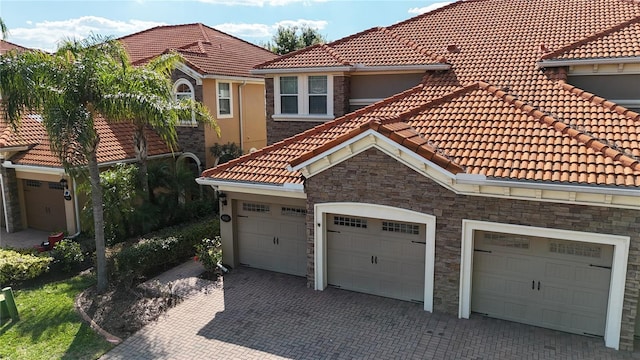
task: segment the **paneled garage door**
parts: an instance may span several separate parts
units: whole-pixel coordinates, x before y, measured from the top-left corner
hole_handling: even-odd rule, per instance
[[[528,236],[490,232],[476,231],[474,235],[474,253],[471,310],[489,316],[574,333],[604,336],[613,253],[613,246]]]
[[[350,290],[411,301],[424,302],[425,262],[425,225],[333,214],[327,214],[327,278],[328,284]]]
[[[66,230],[66,219],[64,199],[63,194],[64,188],[57,182],[50,182],[34,180],[23,180],[24,190],[24,195],[28,227],[35,229],[47,231],[59,231]]]
[[[274,204],[239,201],[237,214],[238,238],[238,259],[241,264],[252,267],[273,271],[302,276],[306,275],[307,262],[306,251],[307,244],[306,233],[306,208]]]

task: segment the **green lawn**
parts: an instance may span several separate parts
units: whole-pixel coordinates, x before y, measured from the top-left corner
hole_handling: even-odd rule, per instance
[[[0,327],[0,359],[95,359],[113,347],[90,328],[74,310],[74,299],[76,295],[94,283],[92,278],[85,276],[80,276],[58,282],[47,284],[37,288],[13,291],[21,320],[14,323],[3,323]]]

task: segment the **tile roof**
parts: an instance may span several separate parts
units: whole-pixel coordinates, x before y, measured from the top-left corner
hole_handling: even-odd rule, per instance
[[[0,55],[1,55],[11,50],[22,51],[26,51],[31,50],[31,49],[12,43],[5,40],[0,39]]]
[[[593,35],[578,42],[550,52],[542,56],[543,61],[551,59],[556,60],[583,59],[603,58],[634,57],[640,56],[640,18],[633,18],[633,19],[599,33]]]
[[[200,23],[169,26],[160,26],[123,37],[118,39],[125,47],[133,64],[142,64],[162,54],[172,50],[179,52],[184,57],[186,64],[202,75],[215,75],[249,77],[259,77],[249,73],[254,65],[274,59],[276,55],[265,49],[207,26]]]
[[[28,150],[21,152],[10,159],[14,164],[53,167],[61,167],[61,163],[50,149],[50,142],[39,115],[26,114],[22,117],[17,133],[5,123],[0,123],[0,151],[4,148],[18,146],[29,146]],[[109,124],[102,118],[96,118],[95,125],[100,138],[97,155],[99,163],[136,159],[133,140],[134,127],[126,122]],[[171,152],[161,138],[149,128],[147,132],[148,140],[148,156],[167,154]]]
[[[360,65],[372,66],[419,65],[445,63],[446,58],[432,54],[409,39],[403,38],[385,28],[378,27],[368,30],[328,44],[321,44],[291,53],[267,63],[260,64],[255,68],[262,69],[351,66]]]
[[[640,34],[636,25],[640,17],[640,3],[621,0],[565,0],[543,1],[517,0],[470,0],[460,1],[382,29],[373,29],[326,45],[328,49],[343,45],[353,56],[348,58],[349,63],[369,62],[406,63],[407,54],[389,52],[369,41],[369,37],[380,36],[384,39],[397,39],[396,47],[408,43],[419,54],[446,60],[452,70],[426,75],[421,84],[409,90],[233,161],[205,171],[203,176],[219,180],[272,184],[303,183],[301,173],[286,171],[287,167],[342,142],[367,128],[373,129],[399,143],[414,140],[410,147],[420,143],[443,157],[434,162],[471,174],[481,174],[494,179],[554,183],[628,187],[640,187],[640,115],[601,98],[549,77],[537,67],[537,62],[547,53],[557,51],[575,56],[600,57],[620,44],[620,37],[625,37],[620,53],[629,54]],[[326,66],[328,57],[319,58],[320,47],[316,46],[262,65],[277,68]]]

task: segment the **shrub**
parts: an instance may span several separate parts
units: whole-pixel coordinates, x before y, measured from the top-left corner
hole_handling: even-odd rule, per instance
[[[211,272],[215,271],[218,267],[222,260],[222,255],[221,240],[220,236],[217,236],[212,239],[208,238],[203,239],[199,244],[196,244],[196,255],[203,265],[206,270]]]
[[[48,271],[52,258],[45,256],[39,256],[28,254],[22,254],[16,251],[10,250],[0,249],[0,284],[5,284],[14,283],[20,281],[32,279]]]
[[[115,274],[116,278],[133,280],[152,275],[171,266],[175,265],[193,256],[196,244],[200,243],[203,239],[219,234],[219,224],[217,220],[209,219],[180,227],[171,227],[141,239],[135,244],[124,248],[113,256]]]
[[[62,240],[56,244],[51,254],[55,262],[61,264],[63,269],[68,272],[72,271],[74,267],[78,265],[84,261],[84,256],[80,244],[74,241],[70,240]]]

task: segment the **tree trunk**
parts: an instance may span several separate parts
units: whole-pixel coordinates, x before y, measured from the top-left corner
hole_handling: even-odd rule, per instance
[[[134,146],[138,163],[139,163],[139,177],[141,184],[142,191],[145,201],[148,201],[150,197],[149,190],[147,156],[148,158],[147,147],[147,141],[145,132],[143,126],[139,126],[136,130],[134,134]]]
[[[107,290],[108,284],[108,277],[106,259],[106,253],[104,229],[103,198],[102,189],[100,183],[100,176],[97,159],[97,155],[95,149],[90,153],[88,160],[88,167],[90,178],[94,225],[96,252],[96,264],[97,286],[97,293],[103,293]]]

